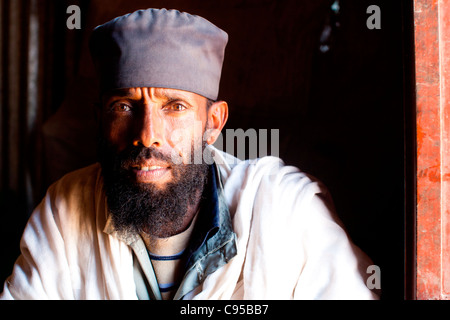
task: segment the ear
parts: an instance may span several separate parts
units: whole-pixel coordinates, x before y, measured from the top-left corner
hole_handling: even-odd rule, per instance
[[[209,145],[213,144],[219,136],[228,118],[228,104],[224,101],[218,101],[213,103],[208,110],[207,115],[208,127],[206,128],[208,131],[208,135],[206,141]]]

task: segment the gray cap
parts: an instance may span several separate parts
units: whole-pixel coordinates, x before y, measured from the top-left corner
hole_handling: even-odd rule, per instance
[[[134,12],[114,19],[95,28],[91,36],[89,44],[91,53],[100,80],[100,89],[102,93],[112,89],[136,87],[153,87],[178,89],[193,92],[213,100],[217,99],[225,47],[228,40],[228,34],[204,18],[175,10],[157,9],[148,9]]]

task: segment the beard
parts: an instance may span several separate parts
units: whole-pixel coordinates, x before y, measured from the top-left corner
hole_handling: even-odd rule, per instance
[[[119,232],[145,233],[153,237],[164,238],[172,236],[180,232],[187,212],[190,208],[195,207],[199,204],[203,191],[208,180],[209,166],[203,161],[199,164],[177,164],[172,161],[171,157],[152,147],[131,147],[118,153],[103,139],[100,139],[98,153],[101,166],[107,203],[115,229]],[[150,183],[138,183],[133,181],[130,169],[132,164],[140,163],[150,159],[162,160],[169,164],[173,179],[162,188]],[[201,146],[202,155],[206,145],[204,141]],[[192,157],[196,152],[193,144],[191,152]]]

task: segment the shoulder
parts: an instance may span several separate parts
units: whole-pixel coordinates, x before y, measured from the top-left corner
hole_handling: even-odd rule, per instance
[[[75,227],[81,227],[86,224],[93,225],[95,224],[97,212],[103,205],[102,199],[103,195],[103,187],[101,173],[101,168],[99,164],[95,164],[82,168],[67,174],[50,186],[45,197],[38,210],[46,213],[52,216],[59,228],[64,228],[64,226]]]
[[[220,159],[223,162],[218,164],[221,173],[221,177],[229,192],[237,191],[242,192],[244,191],[247,196],[251,193],[254,197],[261,193],[265,196],[273,196],[275,201],[280,195],[293,197],[297,198],[321,193],[328,194],[327,190],[323,184],[316,178],[302,171],[297,167],[285,164],[282,159],[272,156],[268,156],[260,158],[248,160],[240,160],[226,153],[220,152]]]
[[[310,218],[312,212],[324,212],[323,207],[332,208],[327,189],[322,183],[313,177],[303,172],[296,167],[287,165],[278,157],[268,156],[257,159],[241,161],[228,169],[221,171],[223,183],[224,196],[229,208],[232,217],[239,216],[249,219],[253,218],[255,223],[272,223],[274,219],[277,225],[287,228],[294,226],[302,220]]]
[[[52,201],[52,205],[68,205],[70,204],[75,205],[83,202],[86,203],[95,197],[97,192],[102,189],[102,184],[101,169],[100,165],[97,163],[92,165],[73,171],[65,175],[57,181],[55,182],[48,188],[46,198],[50,197]]]
[[[263,278],[267,286],[272,286],[275,291],[293,293],[296,298],[312,299],[367,298],[373,297],[365,285],[363,270],[371,263],[370,259],[352,243],[335,211],[331,198],[325,186],[318,180],[295,167],[286,165],[277,157],[265,157],[254,161],[245,161],[234,167],[225,184],[225,195],[230,204],[230,212],[233,217],[233,225],[239,243],[243,243],[240,253],[245,254],[246,263],[252,271],[255,265],[260,271],[255,277],[259,276]],[[276,277],[265,277],[265,274],[276,274],[276,270],[284,270]],[[254,283],[263,281],[255,279]]]
[[[94,188],[97,183],[98,185],[101,174],[101,166],[97,163],[68,173],[61,178],[50,186],[48,190],[55,191],[63,192],[70,191],[75,191],[75,192],[79,189],[85,189]]]

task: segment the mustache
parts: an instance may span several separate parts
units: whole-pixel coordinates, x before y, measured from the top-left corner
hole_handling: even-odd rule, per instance
[[[197,154],[203,155],[203,152],[207,145],[204,141],[198,151],[193,143],[191,147],[190,154],[186,153],[187,160],[183,160],[183,155],[174,149],[169,152],[166,148],[164,151],[160,148],[152,146],[146,147],[141,145],[137,146],[131,145],[120,151],[103,137],[99,137],[97,145],[97,160],[102,166],[104,170],[108,170],[112,172],[119,172],[126,173],[132,167],[143,165],[149,166],[154,165],[159,165],[165,167],[179,168],[186,167],[196,164],[195,159]],[[204,163],[203,156],[200,162]]]
[[[172,160],[171,156],[164,153],[154,147],[132,146],[118,153],[117,156],[122,168],[127,167],[145,162],[149,160],[153,160],[159,162],[163,162],[167,163],[171,166],[174,166],[175,164]]]

